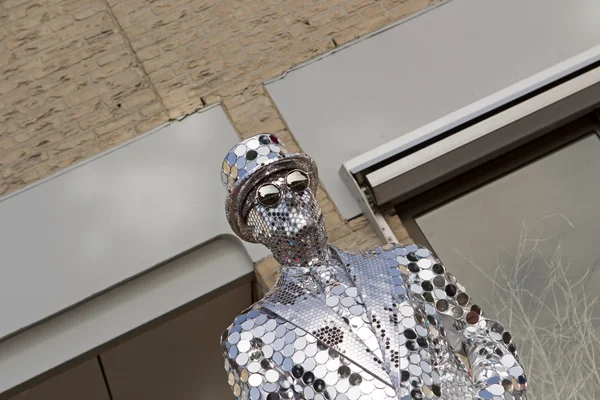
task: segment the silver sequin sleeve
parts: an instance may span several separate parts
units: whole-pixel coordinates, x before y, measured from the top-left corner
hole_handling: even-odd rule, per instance
[[[421,247],[418,251],[407,255],[406,266],[411,291],[418,294],[415,298],[425,306],[435,307],[445,331],[449,345],[459,361],[466,357],[468,365],[462,365],[471,378],[473,399],[494,399],[503,398],[525,399],[527,380],[511,335],[502,324],[487,317],[473,301],[466,290],[436,257],[427,249]]]
[[[294,328],[280,319],[266,311],[258,308],[254,308],[239,315],[232,324],[223,334],[221,341],[228,381],[236,398],[245,400],[274,399],[299,399],[291,387],[294,381],[292,374],[292,360],[283,356],[282,351],[285,345],[290,345],[282,338],[291,337],[290,332],[294,333]]]

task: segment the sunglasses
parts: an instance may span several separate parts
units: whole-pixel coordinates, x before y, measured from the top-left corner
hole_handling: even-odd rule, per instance
[[[282,198],[282,194],[278,186],[272,183],[267,183],[258,187],[256,193],[256,197],[259,203],[264,206],[270,208],[277,206],[280,202]],[[307,174],[300,170],[293,170],[285,175],[285,183],[290,190],[297,193],[303,191],[308,188],[310,182]]]

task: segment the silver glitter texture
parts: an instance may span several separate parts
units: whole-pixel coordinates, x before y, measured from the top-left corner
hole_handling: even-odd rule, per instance
[[[525,400],[527,380],[510,333],[499,322],[489,319],[473,301],[464,288],[428,249],[417,245],[392,245],[365,252],[349,253],[327,245],[322,213],[315,199],[316,171],[309,162],[303,166],[275,156],[272,163],[262,166],[257,179],[247,179],[258,170],[250,170],[243,181],[226,178],[230,193],[245,193],[243,201],[233,199],[226,204],[234,205],[246,235],[270,248],[281,266],[278,282],[264,298],[236,318],[221,339],[228,381],[237,399],[270,400],[288,399],[387,400],[436,399],[455,400],[472,399]],[[264,207],[256,200],[256,189],[265,183],[277,185],[281,199],[272,207]],[[311,179],[311,186],[299,192],[286,187],[285,177],[289,170],[300,169]]]
[[[298,169],[303,171],[309,176],[311,192],[316,193],[318,185],[318,169],[313,159],[304,153],[288,153],[284,145],[276,135],[261,134],[249,138],[235,145],[225,157],[221,168],[221,180],[227,191],[225,206],[227,219],[233,231],[242,239],[249,242],[257,242],[254,236],[252,228],[248,227],[246,217],[241,211],[251,191],[255,189],[256,183],[267,178],[280,171]]]
[[[245,207],[250,209],[247,219],[247,224],[252,230],[255,241],[261,243],[271,249],[276,259],[280,260],[288,266],[309,266],[327,256],[327,237],[323,229],[324,217],[315,197],[310,188],[298,193],[291,190],[284,180],[288,172],[283,171],[267,178],[268,182],[279,188],[281,199],[275,207],[266,207],[259,203],[255,196],[249,195]]]

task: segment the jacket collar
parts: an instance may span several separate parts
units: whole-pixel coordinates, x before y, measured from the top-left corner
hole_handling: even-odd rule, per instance
[[[289,273],[281,273],[276,284],[261,302],[262,307],[272,312],[301,329],[315,336],[328,347],[337,351],[354,363],[385,383],[393,387],[388,375],[389,365],[385,360],[380,360],[370,352],[362,341],[350,328],[345,320],[310,291],[305,289],[303,283]],[[348,270],[360,293],[364,292],[367,297],[371,294],[372,288],[368,287],[366,291],[358,284],[361,280],[361,268],[355,268],[360,260],[360,256],[347,253],[335,248],[331,247],[333,255],[339,259]],[[343,342],[339,345],[330,339],[327,345],[327,332],[331,332],[331,328],[337,328],[343,335]],[[385,354],[385,345],[381,351]],[[366,302],[368,311],[370,305]]]
[[[409,320],[413,320],[411,315],[403,316],[400,311],[400,305],[405,304],[404,310],[408,314],[408,310],[412,311],[412,305],[406,303],[406,285],[397,268],[398,264],[394,250],[387,250],[379,249],[358,253],[348,253],[338,250],[338,254],[344,262],[355,284],[364,303],[367,307],[370,321],[376,321],[376,334],[386,367],[394,387],[400,387],[401,379],[400,370],[404,363],[402,349],[405,339],[403,333],[405,329],[404,322],[409,326],[414,326]]]

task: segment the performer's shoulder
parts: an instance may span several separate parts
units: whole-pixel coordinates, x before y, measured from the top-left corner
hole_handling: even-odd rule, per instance
[[[248,308],[235,317],[232,322],[223,333],[221,337],[221,343],[224,344],[239,341],[244,332],[252,332],[256,327],[263,326],[268,323],[269,320],[275,319],[278,317],[268,310],[262,307],[262,302],[259,301]]]
[[[417,260],[423,258],[436,258],[436,257],[432,250],[426,246],[416,243],[401,244],[397,243],[391,243],[381,247],[382,251],[392,255],[397,256],[407,257],[411,261]]]
[[[374,247],[374,248],[356,251],[350,251],[338,250],[338,253],[344,258],[349,260],[356,259],[388,258],[394,258],[400,256],[405,256],[423,258],[434,256],[431,250],[425,246],[418,244],[408,243],[410,244],[390,243],[388,244]]]
[[[394,251],[398,253],[405,253],[418,252],[420,249],[422,254],[424,254],[423,250],[430,251],[427,246],[422,245],[418,243],[407,243],[403,244],[399,243],[390,243],[380,247],[385,251]]]

